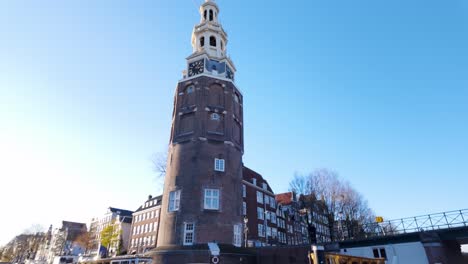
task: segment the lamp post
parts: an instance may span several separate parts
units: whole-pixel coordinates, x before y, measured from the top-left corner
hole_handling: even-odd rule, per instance
[[[248,228],[247,223],[248,225],[248,218],[246,217],[244,217],[244,243],[246,248],[247,246],[247,240]]]
[[[266,210],[266,206],[265,204],[264,219],[264,229],[265,239],[266,245],[268,245],[268,241],[267,226],[267,216],[269,216],[269,212]]]

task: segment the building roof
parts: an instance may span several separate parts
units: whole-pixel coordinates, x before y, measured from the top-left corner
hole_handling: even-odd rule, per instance
[[[133,213],[133,211],[127,210],[111,207],[109,207],[110,212],[118,214],[121,216],[129,216],[131,217]]]
[[[288,205],[294,202],[295,201],[294,194],[293,192],[285,192],[287,193],[276,194],[275,197],[277,203],[283,205]]]
[[[147,210],[148,208],[152,208],[158,206],[160,206],[162,202],[162,195],[156,196],[154,197],[150,195],[148,198],[135,212],[136,213],[140,211]]]
[[[268,181],[263,178],[261,174],[258,173],[247,167],[243,166],[243,180],[247,181],[249,183],[252,178],[256,178],[258,183],[259,182],[266,183],[267,185],[267,189],[269,192],[274,193],[269,184],[268,185]]]
[[[82,228],[86,229],[86,225],[85,223],[81,223],[68,221],[62,221],[62,229],[66,228],[73,229],[82,229]]]

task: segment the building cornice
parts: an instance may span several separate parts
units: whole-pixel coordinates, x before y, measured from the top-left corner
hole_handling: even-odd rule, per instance
[[[242,180],[243,184],[244,182],[245,184],[255,188],[258,190],[260,190],[273,196],[274,198],[275,196],[275,194],[269,191],[259,187],[260,186],[257,186],[245,180]]]

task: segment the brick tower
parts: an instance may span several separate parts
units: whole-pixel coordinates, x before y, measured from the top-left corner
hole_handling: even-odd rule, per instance
[[[193,28],[192,39],[193,53],[187,59],[187,69],[184,73],[183,79],[178,82],[174,97],[174,107],[161,214],[161,219],[157,245],[159,249],[181,247],[187,248],[205,245],[210,242],[227,245],[242,246],[242,184],[243,126],[243,99],[241,93],[234,83],[235,68],[230,58],[226,55],[227,35],[218,20],[219,9],[216,3],[210,0],[206,0],[200,7],[201,22]]]

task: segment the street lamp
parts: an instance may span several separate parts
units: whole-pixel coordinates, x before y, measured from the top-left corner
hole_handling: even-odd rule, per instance
[[[267,216],[269,216],[269,211],[266,210],[266,205],[265,208],[264,215],[265,213],[264,220],[264,230],[266,245],[268,245],[268,241],[267,226]]]
[[[247,227],[248,222],[248,218],[246,217],[244,217],[244,237],[245,247],[247,247],[247,241],[248,225]]]

